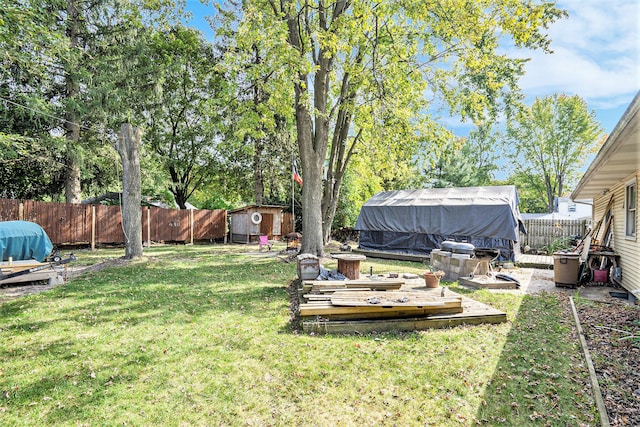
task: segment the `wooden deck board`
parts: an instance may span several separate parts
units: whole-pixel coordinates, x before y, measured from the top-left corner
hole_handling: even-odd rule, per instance
[[[351,314],[374,314],[387,312],[391,311],[421,314],[437,310],[450,308],[454,309],[462,307],[461,301],[450,301],[439,303],[434,303],[430,305],[425,304],[421,306],[375,305],[350,306],[340,305],[335,305],[327,301],[316,301],[308,303],[300,304],[299,309],[299,314],[304,317],[309,316],[321,316]]]
[[[353,252],[367,256],[369,258],[389,259],[424,263],[428,263],[429,259],[429,255],[414,254],[391,252],[379,251],[371,250],[367,250],[359,248],[354,248]]]
[[[327,289],[334,290],[339,289],[362,288],[366,288],[374,290],[399,290],[406,282],[403,280],[361,280],[335,281],[304,281],[302,284],[302,289],[306,292],[321,292]]]
[[[350,313],[334,314],[318,316],[308,316],[303,318],[303,322],[308,321],[340,321],[347,320],[354,321],[380,319],[415,318],[425,318],[437,315],[450,315],[463,312],[462,307],[454,307],[450,308],[432,308],[408,311],[404,310],[396,310],[391,308],[387,311],[382,311],[374,313]]]
[[[527,268],[532,268],[553,269],[553,256],[535,255],[524,254],[519,256],[515,264],[520,267]]]
[[[502,312],[484,304],[462,296],[462,311],[455,313],[429,314],[425,317],[370,319],[324,320],[326,319],[303,320],[303,331],[310,333],[335,333],[340,334],[363,333],[421,330],[433,328],[443,328],[457,326],[463,324],[479,324],[488,323],[493,324],[506,322],[506,313]]]
[[[497,279],[474,278],[474,279],[459,278],[458,280],[461,285],[465,285],[481,289],[518,289],[518,284],[512,281],[508,281]]]
[[[31,273],[0,280],[0,286],[18,283],[36,282],[43,281],[56,278],[59,276],[61,277],[60,273],[54,270],[43,270]]]
[[[417,307],[438,306],[443,306],[448,303],[460,305],[460,297],[445,297],[436,296],[430,293],[418,291],[408,292],[388,291],[384,292],[374,291],[369,292],[365,291],[355,292],[341,292],[339,291],[332,294],[331,301],[333,305],[356,306],[373,306],[377,305],[382,306],[408,307],[413,306]],[[371,303],[372,299],[377,302]]]

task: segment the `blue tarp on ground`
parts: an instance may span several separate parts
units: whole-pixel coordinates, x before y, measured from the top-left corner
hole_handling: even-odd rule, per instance
[[[45,231],[36,223],[25,221],[7,221],[5,222],[0,222],[0,253],[2,261],[8,261],[9,257],[16,261],[21,260],[29,260],[34,259],[41,263],[50,253],[54,249],[52,243]]]

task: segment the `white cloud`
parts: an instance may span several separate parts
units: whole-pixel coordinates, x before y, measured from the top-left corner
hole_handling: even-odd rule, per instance
[[[615,0],[611,1],[593,0],[560,1],[558,6],[568,10],[570,16],[553,24],[549,31],[552,40],[551,49],[555,52],[551,55],[540,52],[530,52],[531,61],[526,65],[527,74],[521,79],[521,87],[526,95],[533,97],[546,96],[556,92],[578,95],[586,99],[590,107],[607,109],[625,106],[640,88],[640,2],[636,0]]]

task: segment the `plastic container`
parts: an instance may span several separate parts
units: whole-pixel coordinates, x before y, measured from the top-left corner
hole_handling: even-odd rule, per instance
[[[606,270],[595,269],[594,271],[593,269],[593,281],[596,282],[602,283],[606,283],[609,281],[608,278],[608,271]]]
[[[554,262],[554,281],[557,287],[576,287],[579,279],[580,263],[579,254],[568,252],[557,252],[553,254]]]

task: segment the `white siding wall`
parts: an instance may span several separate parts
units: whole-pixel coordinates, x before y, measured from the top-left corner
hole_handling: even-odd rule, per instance
[[[630,239],[625,237],[625,209],[624,205],[626,184],[635,177],[640,178],[640,169],[635,175],[631,175],[619,182],[612,188],[609,193],[594,200],[594,214],[593,219],[595,224],[604,216],[606,207],[612,194],[614,199],[612,211],[614,216],[613,223],[613,228],[614,232],[612,244],[611,245],[620,256],[620,266],[622,270],[623,277],[622,282],[623,287],[634,294],[638,298],[640,298],[640,240],[636,232],[636,239]],[[640,215],[636,215],[636,230],[639,230],[638,224]],[[602,234],[605,224],[603,223],[600,228],[600,234]]]

